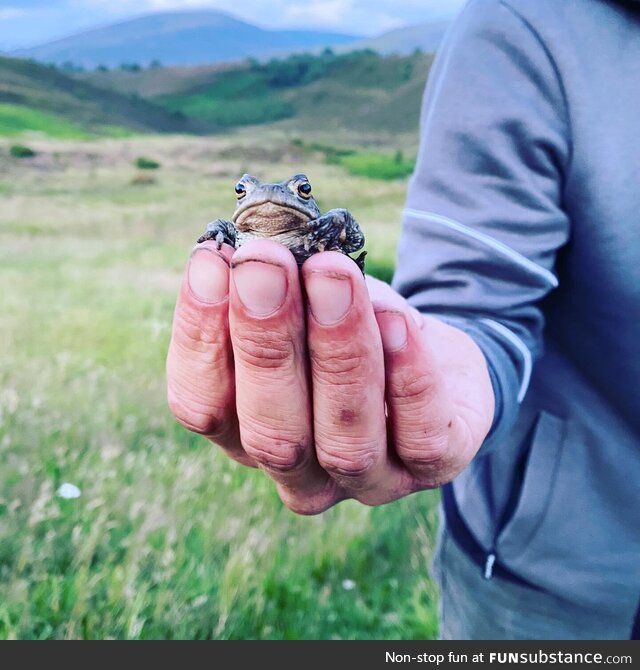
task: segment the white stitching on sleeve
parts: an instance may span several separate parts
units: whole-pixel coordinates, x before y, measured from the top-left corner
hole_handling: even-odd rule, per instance
[[[525,268],[534,274],[544,279],[554,288],[558,286],[558,280],[554,274],[545,268],[532,261],[510,247],[490,236],[452,219],[435,213],[418,210],[410,208],[405,208],[403,213],[407,216],[443,225],[451,229],[468,236],[482,243],[507,257],[513,262],[518,265]]]
[[[481,322],[485,324],[501,335],[517,348],[523,358],[523,371],[521,384],[517,399],[520,404],[525,396],[530,382],[532,371],[532,354],[526,345],[517,335],[500,323],[489,319],[480,319]]]

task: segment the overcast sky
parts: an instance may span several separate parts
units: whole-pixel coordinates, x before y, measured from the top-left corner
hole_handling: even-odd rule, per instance
[[[227,11],[249,22],[268,28],[317,28],[355,34],[372,35],[393,28],[427,20],[452,17],[466,0],[241,0],[128,0],[0,0],[0,50],[33,45],[92,27],[106,24],[129,17],[156,11],[199,9],[206,8]]]

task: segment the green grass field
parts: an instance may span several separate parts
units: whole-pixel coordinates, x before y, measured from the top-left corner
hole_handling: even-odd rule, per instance
[[[375,510],[348,501],[318,518],[298,518],[283,507],[265,476],[232,463],[207,441],[180,428],[165,405],[164,364],[175,297],[186,258],[205,222],[233,211],[235,177],[249,169],[265,179],[280,179],[302,169],[308,173],[322,208],[348,207],[366,231],[372,271],[390,276],[405,189],[405,181],[378,181],[350,175],[340,166],[311,162],[303,149],[277,136],[241,134],[222,138],[151,137],[102,140],[98,142],[32,140],[38,156],[25,160],[9,158],[9,141],[0,141],[0,628],[0,638],[428,638],[436,636],[435,589],[427,575],[436,520],[435,495],[423,493]],[[148,183],[136,184],[134,161],[140,155],[161,162]],[[82,496],[67,501],[55,494],[64,481],[78,486]]]
[[[46,134],[51,137],[62,138],[87,138],[88,134],[78,125],[66,119],[50,113],[20,105],[0,103],[0,136],[17,136],[27,131]]]
[[[87,82],[78,80],[55,68],[28,60],[0,56],[0,136],[15,136],[27,132],[41,134],[52,137],[84,139],[99,136],[120,137],[136,133],[178,133],[199,132],[204,129],[202,122],[195,122],[169,112],[135,95],[124,95],[111,90],[101,89]]]

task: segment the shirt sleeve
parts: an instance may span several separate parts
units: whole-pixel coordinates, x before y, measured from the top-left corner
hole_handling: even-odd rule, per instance
[[[562,82],[551,55],[533,27],[506,2],[498,0],[471,0],[451,28],[434,63],[425,93],[421,118],[421,138],[416,168],[410,183],[398,253],[394,286],[420,311],[434,315],[468,333],[478,343],[486,358],[496,399],[494,422],[482,452],[498,445],[512,425],[526,393],[535,359],[541,354],[544,322],[540,302],[559,284],[554,269],[557,251],[569,238],[569,220],[562,208],[563,185],[570,158],[570,130]]]

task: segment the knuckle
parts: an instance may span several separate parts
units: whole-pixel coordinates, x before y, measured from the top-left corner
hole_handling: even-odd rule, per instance
[[[445,459],[447,451],[446,445],[440,446],[432,447],[427,451],[418,447],[405,447],[399,451],[401,458],[405,463],[414,467],[431,469],[441,464]]]
[[[280,337],[272,332],[259,331],[243,332],[243,333],[233,339],[234,352],[237,358],[248,365],[259,368],[268,369],[281,368],[294,358],[293,345],[291,340],[285,337]]]
[[[329,450],[320,447],[317,451],[318,460],[321,466],[325,471],[334,476],[346,479],[357,479],[361,478],[369,472],[375,463],[376,459],[375,451],[371,448],[364,448],[354,451],[352,447],[348,454],[340,453],[336,450]]]
[[[413,471],[415,479],[414,484],[415,491],[422,490],[427,490],[439,488],[452,481],[460,471],[455,468],[452,464],[446,463],[435,469],[425,469],[421,470],[417,469]]]
[[[219,325],[226,317],[218,315],[205,314],[193,306],[186,304],[175,315],[173,326],[173,339],[186,344],[188,348],[199,350],[204,346],[215,344],[226,344],[228,336],[227,330]]]
[[[417,374],[411,373],[398,379],[392,380],[389,386],[389,394],[395,400],[410,403],[427,400],[437,394],[440,384],[439,376],[434,373],[422,372]]]
[[[286,474],[294,472],[298,470],[302,467],[303,461],[298,449],[290,451],[286,450],[281,451],[264,448],[251,448],[244,444],[245,449],[248,455],[261,465],[270,470],[282,474]]]
[[[447,461],[449,454],[449,445],[447,435],[442,434],[435,436],[425,437],[423,433],[422,439],[417,435],[409,441],[405,439],[404,444],[396,446],[398,454],[402,460],[410,469],[435,471]]]
[[[247,454],[257,462],[269,469],[283,474],[295,471],[303,467],[308,459],[308,451],[305,447],[303,440],[294,438],[274,429],[252,427],[242,431],[242,444]]]
[[[332,343],[330,348],[310,348],[309,354],[315,372],[319,377],[331,378],[332,383],[339,383],[347,385],[357,383],[367,362],[368,358],[365,353],[356,351],[349,345]]]
[[[199,409],[192,406],[188,406],[179,396],[169,392],[168,397],[168,403],[170,410],[178,422],[184,427],[192,432],[200,434],[214,439],[224,433],[227,422],[222,413],[212,412],[211,410]]]
[[[314,496],[310,497],[301,492],[295,492],[280,490],[280,497],[283,503],[289,510],[298,515],[305,516],[311,516],[321,514],[336,504],[337,501],[334,495]]]

